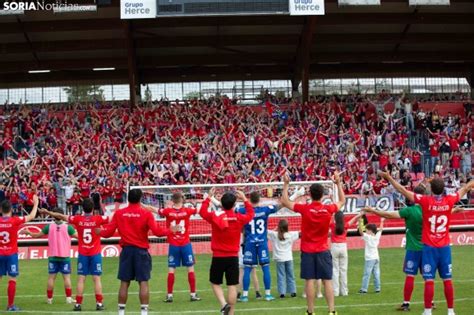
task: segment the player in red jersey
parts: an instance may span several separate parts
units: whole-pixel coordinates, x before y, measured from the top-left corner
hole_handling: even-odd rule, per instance
[[[450,220],[454,205],[467,193],[474,188],[474,181],[470,182],[454,194],[444,195],[445,187],[443,178],[434,178],[430,182],[432,196],[416,194],[406,189],[392,178],[388,173],[383,172],[379,174],[391,183],[394,188],[404,195],[407,199],[420,205],[422,209],[422,241],[423,245],[422,254],[422,270],[425,281],[424,299],[425,309],[423,315],[432,315],[432,304],[434,293],[434,281],[437,269],[440,276],[443,280],[444,290],[448,308],[448,315],[454,315],[454,291],[452,283],[452,265],[449,230],[450,224]]]
[[[196,295],[196,281],[194,269],[194,265],[195,261],[189,234],[189,221],[191,216],[197,213],[197,210],[192,208],[186,208],[183,206],[184,198],[181,193],[175,193],[172,197],[172,207],[161,209],[158,211],[161,216],[166,218],[166,222],[168,229],[172,226],[181,226],[181,232],[168,235],[169,249],[168,260],[167,297],[164,302],[173,302],[173,289],[175,277],[175,271],[177,267],[184,266],[188,268],[188,280],[190,288],[190,301],[198,301],[202,300]]]
[[[310,194],[313,202],[309,204],[301,204],[292,202],[288,196],[289,178],[286,174],[283,179],[284,183],[282,197],[281,201],[283,206],[293,211],[300,213],[302,217],[301,236],[301,278],[305,280],[305,289],[307,301],[307,315],[314,315],[315,283],[317,279],[322,279],[325,289],[325,295],[330,315],[336,314],[334,302],[334,294],[332,282],[332,273],[333,271],[332,260],[328,244],[328,236],[332,215],[338,211],[345,204],[345,196],[339,174],[337,171],[333,178],[338,190],[338,203],[325,205],[321,203],[324,193],[324,187],[320,184],[312,184],[310,187]]]
[[[86,198],[81,204],[85,215],[79,215],[69,216],[55,212],[51,212],[43,209],[39,212],[49,215],[55,219],[64,221],[70,223],[76,228],[78,236],[78,251],[79,251],[77,272],[78,276],[76,302],[74,307],[74,311],[82,311],[82,306],[85,279],[87,275],[92,275],[96,300],[96,310],[100,311],[104,310],[101,279],[102,269],[102,260],[100,236],[95,233],[95,229],[109,222],[108,216],[93,215],[94,205],[92,199]]]
[[[126,304],[128,297],[128,289],[132,280],[139,282],[139,297],[141,305],[141,315],[148,315],[149,293],[149,287],[148,282],[151,276],[152,260],[148,250],[149,246],[148,233],[150,231],[157,236],[166,236],[172,233],[181,231],[179,226],[173,226],[170,230],[161,228],[157,225],[152,213],[141,205],[142,191],[139,189],[133,189],[129,191],[128,198],[129,206],[125,208],[117,210],[112,218],[111,222],[100,229],[96,229],[96,233],[100,233],[102,237],[108,238],[113,236],[117,229],[120,236],[119,243],[123,249],[120,255],[118,278],[121,282],[118,299],[118,315],[124,315]]]
[[[237,289],[239,282],[239,269],[238,254],[240,247],[240,236],[243,227],[253,219],[255,213],[253,208],[242,192],[238,191],[234,194],[229,192],[224,194],[221,198],[221,203],[223,211],[215,212],[217,211],[209,212],[208,209],[214,194],[214,189],[210,190],[208,198],[203,203],[200,210],[201,217],[212,225],[211,245],[211,249],[213,253],[210,271],[210,280],[212,287],[214,293],[221,305],[221,313],[233,315],[235,310],[235,305],[237,298]],[[243,202],[246,210],[245,214],[234,212],[234,207],[236,203],[237,197]],[[228,290],[227,303],[221,285],[223,281],[224,274]]]
[[[33,195],[33,207],[31,213],[24,217],[12,217],[12,207],[9,201],[6,200],[2,202],[1,207],[2,215],[0,218],[0,280],[3,276],[8,275],[8,290],[7,288],[8,302],[7,311],[19,311],[20,309],[16,306],[14,304],[16,289],[16,278],[19,274],[18,259],[18,231],[21,225],[34,219],[37,213],[39,199],[37,195]]]

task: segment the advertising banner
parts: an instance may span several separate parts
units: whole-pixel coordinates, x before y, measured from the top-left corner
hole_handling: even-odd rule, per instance
[[[121,19],[139,19],[152,18],[156,18],[157,14],[156,0],[121,0],[120,5]]]
[[[345,5],[380,5],[382,1],[378,0],[339,0],[339,4],[340,6]]]
[[[324,0],[289,0],[289,7],[290,15],[324,15],[325,11]]]
[[[450,5],[450,0],[409,0],[409,5],[413,6],[416,5]]]

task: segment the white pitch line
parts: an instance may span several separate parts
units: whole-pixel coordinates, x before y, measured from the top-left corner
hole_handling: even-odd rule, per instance
[[[34,298],[45,297],[44,293],[39,295],[16,295],[16,298]],[[474,282],[474,279],[461,279],[457,280],[454,280],[453,283],[457,283]],[[404,282],[382,282],[382,285],[399,285],[404,284]],[[162,294],[167,293],[167,291],[150,291],[150,294]],[[188,293],[190,290],[174,290],[174,293]],[[116,292],[104,292],[103,295],[117,295],[118,291]],[[212,289],[201,289],[197,292],[212,292]],[[93,296],[96,294],[90,293],[84,293],[83,296]],[[359,284],[352,284],[348,287],[359,287]],[[129,294],[138,294],[138,291],[129,291]],[[415,284],[423,285],[423,281],[416,281]],[[305,287],[301,285],[297,285],[298,289],[299,288]],[[63,298],[63,295],[56,295],[59,297]]]
[[[305,308],[305,306],[293,306],[291,307],[274,307],[252,308],[242,308],[238,307],[237,309],[239,313],[248,313],[265,311],[288,310],[301,310]],[[217,313],[218,311],[216,308],[211,310],[193,310],[171,311],[149,311],[148,314],[190,314],[213,313]],[[337,305],[337,309],[345,308],[379,306],[385,306],[398,305],[399,301],[394,302],[376,303]],[[52,314],[77,314],[77,312],[69,311],[71,312],[59,311],[34,311],[25,310],[17,313]],[[474,298],[462,298],[454,300],[457,302],[464,301],[473,301]],[[97,311],[82,311],[81,314],[97,314]],[[126,314],[141,314],[137,311],[129,311],[128,308]],[[328,307],[324,305],[319,306],[315,306],[316,309],[325,309]],[[101,314],[115,314],[118,312],[114,311],[115,312],[101,312]],[[410,303],[413,304],[424,304],[420,301],[415,302]],[[444,301],[439,300],[435,303],[440,303]]]

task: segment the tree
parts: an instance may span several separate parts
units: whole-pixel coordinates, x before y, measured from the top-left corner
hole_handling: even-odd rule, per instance
[[[192,91],[194,92],[189,92],[184,96],[184,100],[189,100],[200,99],[201,97],[201,92],[197,91]]]
[[[104,94],[103,96],[104,91],[98,86],[94,85],[82,85],[80,86],[74,86],[66,87],[63,89],[67,95],[68,99],[68,102],[72,103],[73,102],[86,102],[91,101],[95,99],[100,101],[104,100]]]

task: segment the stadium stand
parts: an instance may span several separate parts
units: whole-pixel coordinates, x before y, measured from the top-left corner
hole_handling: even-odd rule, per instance
[[[98,190],[104,204],[122,201],[128,185],[155,185],[254,182],[276,182],[284,172],[288,171],[292,181],[323,180],[336,169],[343,170],[346,194],[365,194],[396,193],[375,175],[378,169],[387,170],[411,189],[425,178],[435,173],[445,178],[448,189],[455,189],[474,177],[472,165],[474,114],[460,102],[449,104],[454,113],[444,111],[440,114],[438,106],[429,100],[422,102],[403,96],[381,93],[374,96],[354,95],[341,100],[336,97],[316,97],[301,105],[294,102],[287,105],[276,105],[267,100],[264,106],[247,107],[234,105],[235,101],[226,98],[180,102],[157,101],[144,103],[132,112],[127,104],[97,103],[56,107],[55,105],[21,106],[8,105],[3,112],[0,154],[3,158],[0,168],[3,195],[11,201],[18,212],[31,210],[33,190],[38,189],[43,207],[52,207],[65,202],[70,213],[78,211],[81,198],[90,196],[92,186]],[[410,125],[409,116],[414,118]]]

